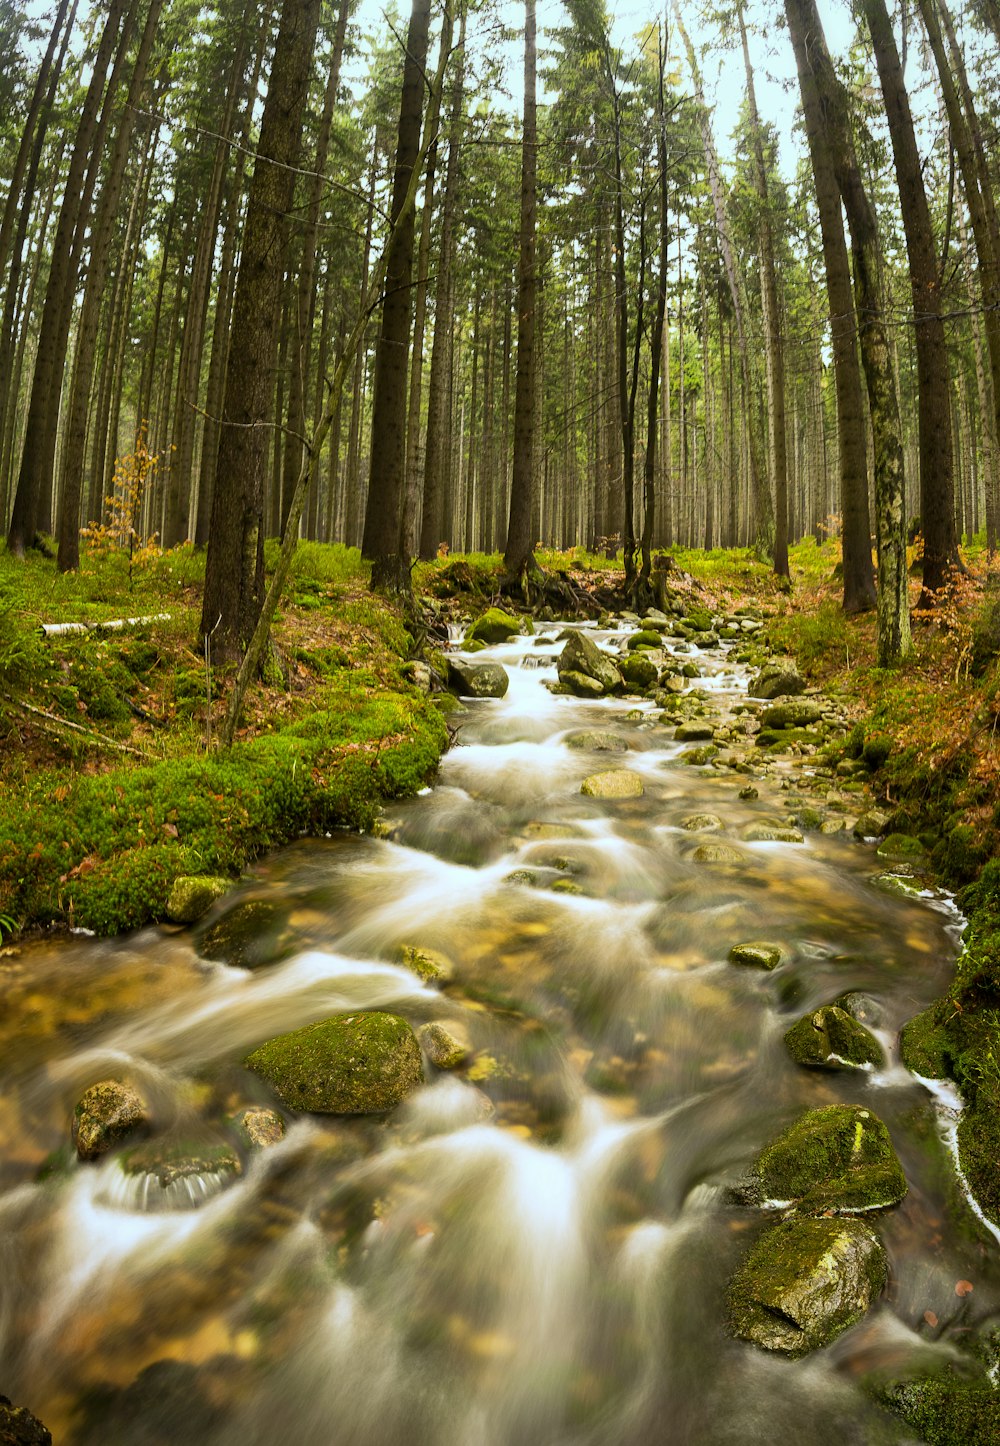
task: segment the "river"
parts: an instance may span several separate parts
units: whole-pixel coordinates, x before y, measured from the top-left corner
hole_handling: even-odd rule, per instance
[[[33,944],[1,963],[0,1082],[0,1389],[37,1413],[60,1443],[345,1446],[634,1446],[644,1443],[862,1443],[916,1439],[869,1401],[863,1378],[948,1358],[1000,1301],[993,1240],[962,1205],[931,1093],[898,1064],[897,1029],[946,987],[961,927],[946,898],[896,898],[874,886],[874,850],[844,834],[805,833],[803,843],[747,842],[753,823],[790,815],[809,760],[780,764],[752,779],[726,768],[691,765],[652,704],[552,696],[557,628],[488,650],[511,674],[506,698],[468,703],[434,789],[390,811],[387,837],[305,840],[262,862],[240,894],[280,905],[277,961],[249,971],[200,960],[191,931],[156,929],[126,938]],[[793,1363],[730,1337],[725,1287],[760,1223],[728,1194],[760,1146],[805,1109],[834,1102],[864,1102],[887,1123],[910,1186],[904,1203],[878,1221],[892,1267],[888,1291],[868,1317],[826,1349]],[[446,1023],[470,1043],[466,1068],[435,1074],[384,1122],[291,1116],[282,1142],[241,1157],[239,1179],[195,1181],[179,1208],[155,1210],[124,1182],[115,1157],[80,1165],[67,1142],[74,1103],[92,1082],[124,1073],[141,1085],[161,1129],[200,1140],[234,1139],[229,1122],[242,1107],[274,1102],[239,1062],[261,1040],[333,1014],[375,1008]],[[790,1060],[782,1035],[800,1015],[852,989],[875,1001],[886,1067],[851,1074],[805,1071]],[[695,654],[708,707],[720,719],[746,700],[746,673],[719,647]],[[580,794],[585,776],[623,766],[642,778],[643,796],[609,803]],[[441,952],[455,968],[442,991],[394,963],[402,944]],[[773,973],[733,966],[728,950],[751,938],[778,944],[785,960]],[[565,742],[575,729],[613,732],[627,752],[594,752]],[[707,838],[739,850],[727,863],[694,857]],[[612,649],[625,631],[591,634]]]

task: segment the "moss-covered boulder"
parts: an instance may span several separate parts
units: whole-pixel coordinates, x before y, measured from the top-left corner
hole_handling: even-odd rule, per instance
[[[681,626],[695,633],[703,633],[711,630],[713,625],[713,616],[706,608],[692,608],[681,620]]]
[[[819,722],[824,712],[819,704],[809,699],[799,698],[773,705],[763,711],[761,721],[763,728],[779,730],[804,728]]]
[[[643,629],[629,636],[626,646],[629,651],[633,651],[644,648],[658,648],[662,646],[662,639],[658,631],[650,629]]]
[[[878,858],[886,862],[895,863],[907,862],[916,865],[926,862],[926,852],[920,840],[914,836],[901,833],[892,833],[885,837],[878,846],[876,852]]]
[[[241,968],[252,969],[280,961],[292,952],[292,940],[282,937],[287,913],[281,904],[262,899],[247,899],[237,903],[199,933],[196,943],[197,952],[201,957]]]
[[[166,917],[173,922],[181,924],[192,924],[205,914],[214,902],[232,887],[231,881],[223,877],[211,876],[181,876],[174,880],[166,905]]]
[[[628,751],[628,742],[619,735],[610,731],[594,730],[579,730],[567,735],[563,740],[566,746],[574,749],[586,751],[598,751],[619,753]]]
[[[1000,1392],[988,1376],[968,1379],[950,1368],[936,1375],[896,1382],[875,1391],[877,1400],[904,1419],[926,1446],[1000,1446]]]
[[[25,1407],[15,1406],[8,1397],[0,1394],[0,1446],[52,1446],[52,1436],[48,1429]]]
[[[580,790],[585,796],[597,799],[612,800],[635,798],[643,795],[644,787],[641,778],[636,774],[624,769],[615,769],[592,775],[585,779]]]
[[[832,1105],[807,1112],[761,1151],[751,1170],[743,1198],[793,1207],[795,1214],[817,1214],[827,1211],[850,1214],[890,1208],[898,1204],[906,1194],[906,1180],[884,1123],[868,1109],[851,1105]]]
[[[861,1319],[885,1287],[887,1276],[886,1254],[876,1234],[862,1221],[846,1219],[794,1219],[766,1231],[755,1244],[730,1285],[731,1318],[734,1334],[763,1348],[796,1357],[823,1346]]]
[[[716,841],[700,843],[690,854],[692,861],[698,863],[742,865],[748,863],[748,856],[730,844]]]
[[[424,1081],[419,1044],[406,1020],[382,1011],[334,1017],[266,1041],[244,1059],[246,1066],[267,1081],[283,1104],[294,1110],[338,1114],[378,1114],[393,1108]]]
[[[486,644],[494,644],[504,642],[510,637],[519,635],[522,631],[520,620],[499,608],[491,607],[472,624],[465,634],[465,644],[476,641]]]
[[[431,1021],[421,1026],[418,1032],[418,1039],[430,1063],[438,1070],[451,1070],[460,1066],[468,1057],[471,1047],[468,1037],[462,1025],[451,1020],[445,1021]]]
[[[454,977],[454,965],[446,955],[438,951],[403,944],[398,951],[398,962],[417,976],[424,983],[442,987]]]
[[[149,1110],[146,1102],[133,1085],[114,1079],[97,1082],[87,1089],[75,1106],[72,1124],[72,1140],[80,1160],[94,1160],[111,1150],[116,1144],[146,1129],[149,1124]]]
[[[791,660],[784,660],[767,663],[749,683],[748,690],[751,696],[770,700],[779,697],[800,695],[805,691],[806,683]]]
[[[867,810],[859,816],[853,827],[853,834],[857,839],[878,838],[884,834],[888,821],[888,816],[880,810]]]
[[[836,1005],[829,1005],[806,1014],[785,1034],[785,1043],[793,1059],[803,1067],[836,1070],[862,1069],[881,1066],[884,1062],[884,1054],[876,1038],[846,1011]]]
[[[576,631],[568,639],[557,661],[557,670],[561,681],[566,681],[565,675],[576,673],[593,680],[601,685],[602,693],[608,693],[620,690],[622,685],[621,675],[613,660],[588,636],[582,631]]]
[[[576,697],[597,699],[605,696],[607,690],[600,681],[577,671],[567,671],[559,674],[559,682],[564,690],[570,692]]]
[[[737,965],[771,971],[778,967],[784,959],[784,953],[780,946],[764,941],[750,941],[735,945],[730,949],[729,956],[730,962]]]
[[[675,740],[679,742],[699,742],[712,740],[714,736],[715,726],[712,722],[695,720],[679,724],[675,731]]]
[[[482,698],[503,698],[508,691],[509,677],[505,669],[496,662],[470,663],[459,659],[448,658],[448,686],[461,697]]]
[[[936,1003],[908,1022],[903,1028],[900,1035],[900,1050],[902,1062],[907,1069],[924,1078],[943,1079],[951,1075],[951,1041],[946,1027],[940,1017],[940,1005]]]
[[[658,676],[658,669],[655,663],[649,658],[640,653],[633,653],[623,658],[619,665],[620,673],[626,684],[632,688],[645,689],[655,682]]]

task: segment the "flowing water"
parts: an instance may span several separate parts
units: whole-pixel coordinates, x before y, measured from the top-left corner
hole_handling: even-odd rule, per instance
[[[506,699],[469,703],[435,789],[393,811],[390,837],[306,840],[265,861],[242,892],[285,911],[274,963],[250,972],[199,960],[190,932],[153,930],[123,940],[35,946],[0,962],[0,1389],[38,1413],[60,1443],[295,1443],[299,1446],[612,1446],[616,1444],[913,1441],[869,1402],[861,1379],[947,1358],[1000,1301],[992,1238],[962,1205],[931,1094],[898,1064],[897,1028],[942,990],[952,970],[960,924],[944,899],[897,899],[875,889],[873,852],[847,837],[810,833],[803,844],[745,843],[745,827],[781,811],[795,785],[779,767],[742,801],[740,773],[679,762],[682,747],[650,706],[552,696],[556,632],[491,649],[512,675]],[[760,1222],[726,1193],[764,1142],[805,1108],[837,1101],[864,1101],[887,1122],[910,1183],[904,1204],[878,1221],[893,1268],[888,1293],[869,1317],[826,1350],[794,1364],[729,1338],[725,1286]],[[261,1039],[339,1012],[375,1007],[464,1029],[474,1050],[466,1070],[434,1076],[386,1121],[293,1120],[283,1141],[243,1159],[239,1179],[207,1168],[149,1210],[148,1191],[123,1176],[114,1157],[81,1166],[67,1145],[73,1103],[90,1083],[124,1072],[148,1095],[158,1127],[174,1137],[221,1141],[239,1109],[274,1102],[239,1062]],[[878,1001],[887,1067],[858,1076],[805,1072],[790,1061],[781,1036],[804,1011],[856,988]],[[704,691],[723,717],[745,697],[745,677],[719,649],[699,656]],[[393,962],[402,943],[440,951],[454,961],[454,981],[438,992]],[[644,796],[611,804],[580,794],[587,774],[621,764],[642,775]],[[781,945],[787,961],[771,975],[728,963],[731,945],[760,937]],[[629,746],[626,754],[580,752],[564,741],[577,728],[612,730]],[[708,838],[737,843],[739,861],[700,863],[691,855]],[[691,833],[681,822],[695,811],[716,814],[722,830]]]

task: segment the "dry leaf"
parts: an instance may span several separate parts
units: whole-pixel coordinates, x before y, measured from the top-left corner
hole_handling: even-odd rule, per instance
[[[938,1324],[938,1316],[931,1310],[926,1310],[923,1314],[923,1320],[930,1326],[935,1328]]]
[[[958,1281],[955,1286],[955,1294],[960,1297],[965,1297],[972,1293],[974,1289],[973,1285],[970,1281],[962,1279]]]

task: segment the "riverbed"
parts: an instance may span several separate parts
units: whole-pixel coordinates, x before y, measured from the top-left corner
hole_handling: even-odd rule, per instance
[[[435,787],[387,814],[384,837],[307,839],[264,861],[237,894],[277,906],[259,967],[241,969],[201,959],[192,930],[153,929],[121,940],[39,943],[0,961],[0,1240],[0,1390],[35,1411],[62,1444],[192,1442],[221,1446],[291,1440],[302,1446],[630,1446],[635,1443],[909,1442],[915,1437],[872,1404],[864,1381],[948,1359],[1000,1302],[994,1242],[963,1201],[934,1095],[898,1063],[898,1028],[944,990],[953,970],[962,924],[946,896],[897,897],[878,886],[874,848],[842,832],[801,829],[801,842],[754,840],[762,823],[796,827],[813,765],[808,755],[745,771],[690,759],[669,718],[650,702],[554,696],[557,627],[479,653],[508,669],[507,696],[467,702]],[[760,1146],[807,1108],[861,1102],[886,1122],[908,1179],[904,1203],[878,1220],[892,1269],[886,1294],[867,1317],[826,1349],[794,1363],[731,1338],[726,1284],[760,1228],[761,1216],[731,1194]],[[276,1102],[240,1062],[262,1040],[331,1015],[374,1009],[444,1024],[468,1044],[461,1068],[436,1072],[387,1119],[356,1121],[285,1113],[285,1138],[261,1151],[234,1144],[237,1113]],[[157,1131],[239,1149],[239,1176],[199,1181],[167,1209],[124,1187],[116,1155],[81,1165],[68,1144],[73,1105],[86,1087],[112,1075],[133,1079],[151,1102]],[[865,993],[886,1064],[851,1073],[804,1070],[790,1059],[783,1035],[801,1015],[851,991]],[[722,646],[687,651],[708,719],[728,720],[747,699],[747,673]],[[580,793],[585,778],[622,767],[642,780],[641,796],[606,801]],[[399,962],[401,945],[442,955],[452,979],[425,985]],[[773,972],[734,966],[731,948],[764,939],[783,955]],[[623,647],[629,628],[590,632],[610,652]],[[607,735],[598,747],[577,746],[581,730]]]

